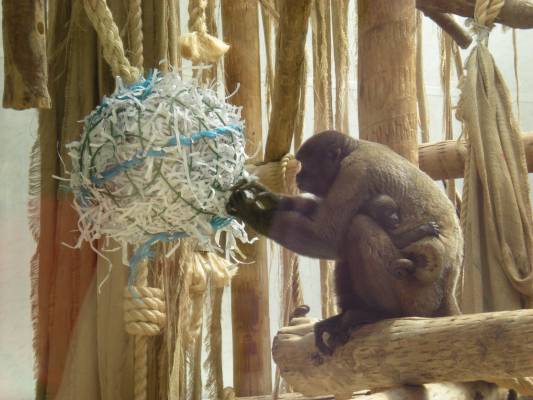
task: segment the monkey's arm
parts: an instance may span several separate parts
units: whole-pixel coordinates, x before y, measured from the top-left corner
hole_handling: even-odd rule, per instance
[[[298,211],[292,211],[294,197],[278,195],[280,207],[270,208],[261,207],[253,195],[243,189],[236,189],[230,197],[227,207],[228,213],[240,219],[250,226],[260,234],[266,236],[298,254],[314,258],[337,259],[337,244],[333,237],[328,237],[327,231],[320,226],[317,221],[301,212],[303,207],[304,211],[317,206],[306,199],[300,204],[296,204]]]

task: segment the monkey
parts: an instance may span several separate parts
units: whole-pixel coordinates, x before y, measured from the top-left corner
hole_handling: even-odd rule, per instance
[[[235,189],[230,196],[227,205],[227,212],[245,222],[259,233],[268,237],[294,252],[308,257],[335,260],[335,283],[340,314],[319,322],[315,326],[315,339],[318,349],[328,355],[348,339],[350,329],[383,319],[412,316],[429,317],[460,314],[455,295],[463,255],[463,237],[454,207],[444,193],[432,179],[414,165],[384,145],[363,140],[358,140],[336,131],[325,131],[315,135],[302,144],[296,155],[301,167],[296,177],[297,188],[313,196],[294,201],[290,197],[271,193],[251,182]],[[370,213],[368,203],[381,194],[390,197],[401,212],[401,220],[391,236]],[[409,254],[417,268],[403,279],[398,279],[390,273],[390,266],[396,260],[405,258],[402,253]],[[409,240],[410,232],[419,232],[400,250],[391,237],[406,232]],[[438,236],[420,232],[420,227],[432,220],[438,227]],[[323,334],[329,333],[328,343],[324,343]]]

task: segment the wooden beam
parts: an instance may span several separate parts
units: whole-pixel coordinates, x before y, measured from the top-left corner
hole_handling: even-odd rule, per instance
[[[445,141],[419,145],[419,163],[420,169],[436,180],[463,178],[464,158],[466,150],[466,145],[464,141],[449,140]],[[280,165],[278,162],[273,162],[249,167],[249,171],[258,176],[262,182],[275,192],[283,192]],[[526,154],[527,166],[529,172],[533,172],[533,133],[526,133],[522,138]],[[297,161],[292,160],[288,163],[286,175],[289,179],[294,179],[297,169]]]
[[[529,0],[506,0],[495,22],[514,28],[520,28],[524,29],[533,28],[533,1]],[[416,7],[424,12],[428,11],[442,13],[451,13],[465,17],[472,18],[474,14],[475,0],[416,0]]]
[[[502,400],[507,399],[507,394],[508,390],[502,388],[498,393],[494,393],[494,385],[484,382],[473,382],[463,384],[439,383],[429,384],[406,388],[397,388],[391,389],[377,393],[371,393],[367,390],[352,394],[350,398],[354,400],[424,400],[433,399],[444,400],[448,399],[459,400],[470,400],[474,399],[485,400]],[[289,393],[278,396],[278,400],[332,400],[336,398],[332,395],[314,397],[305,396],[299,393]],[[238,400],[274,400],[274,396],[259,396],[255,397],[238,398]]]
[[[250,262],[242,265],[237,275],[233,278],[231,287],[232,293],[233,363],[234,387],[237,396],[268,395],[272,390],[270,344],[268,267],[266,240],[262,238],[254,244],[241,246],[241,250]],[[259,46],[258,7],[257,2],[245,1],[223,0],[221,6],[224,40],[232,45],[225,57],[225,70],[226,86],[231,93],[240,85],[240,88],[231,99],[232,103],[243,107],[243,115],[246,125],[247,151],[250,155],[256,151],[260,159],[262,143]]]
[[[529,339],[533,334],[533,310],[519,310],[435,318],[407,318],[381,321],[377,323],[363,326],[352,333],[348,343],[338,348],[332,357],[319,354],[314,343],[313,323],[299,324],[282,328],[275,337],[273,344],[273,356],[284,378],[295,390],[309,396],[314,396],[332,393],[349,393],[364,389],[379,389],[408,384],[417,385],[435,382],[447,382],[494,381],[500,384],[511,377],[525,377],[533,375],[533,341]]]

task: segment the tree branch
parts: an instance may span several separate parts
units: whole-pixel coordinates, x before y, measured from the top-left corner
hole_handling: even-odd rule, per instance
[[[441,27],[461,48],[465,49],[469,47],[473,39],[471,35],[458,24],[450,14],[436,12],[429,10],[424,10],[423,13]]]
[[[495,21],[513,28],[519,28],[524,29],[533,28],[533,1],[529,0],[506,0],[504,5]],[[465,17],[473,17],[474,14],[475,0],[416,0],[416,7],[420,10],[424,12],[451,13]]]

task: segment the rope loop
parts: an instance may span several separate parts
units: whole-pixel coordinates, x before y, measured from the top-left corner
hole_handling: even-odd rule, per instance
[[[125,327],[127,332],[132,335],[145,336],[155,336],[159,334],[166,323],[166,310],[163,291],[161,289],[143,286],[132,286],[124,288],[124,313]]]
[[[124,48],[118,28],[113,19],[111,12],[107,6],[105,0],[84,0],[83,2],[86,13],[94,28],[97,34],[103,49],[103,53],[104,57],[111,67],[113,75],[120,76],[130,84],[139,80],[141,76],[140,71],[131,65],[125,54]]]

